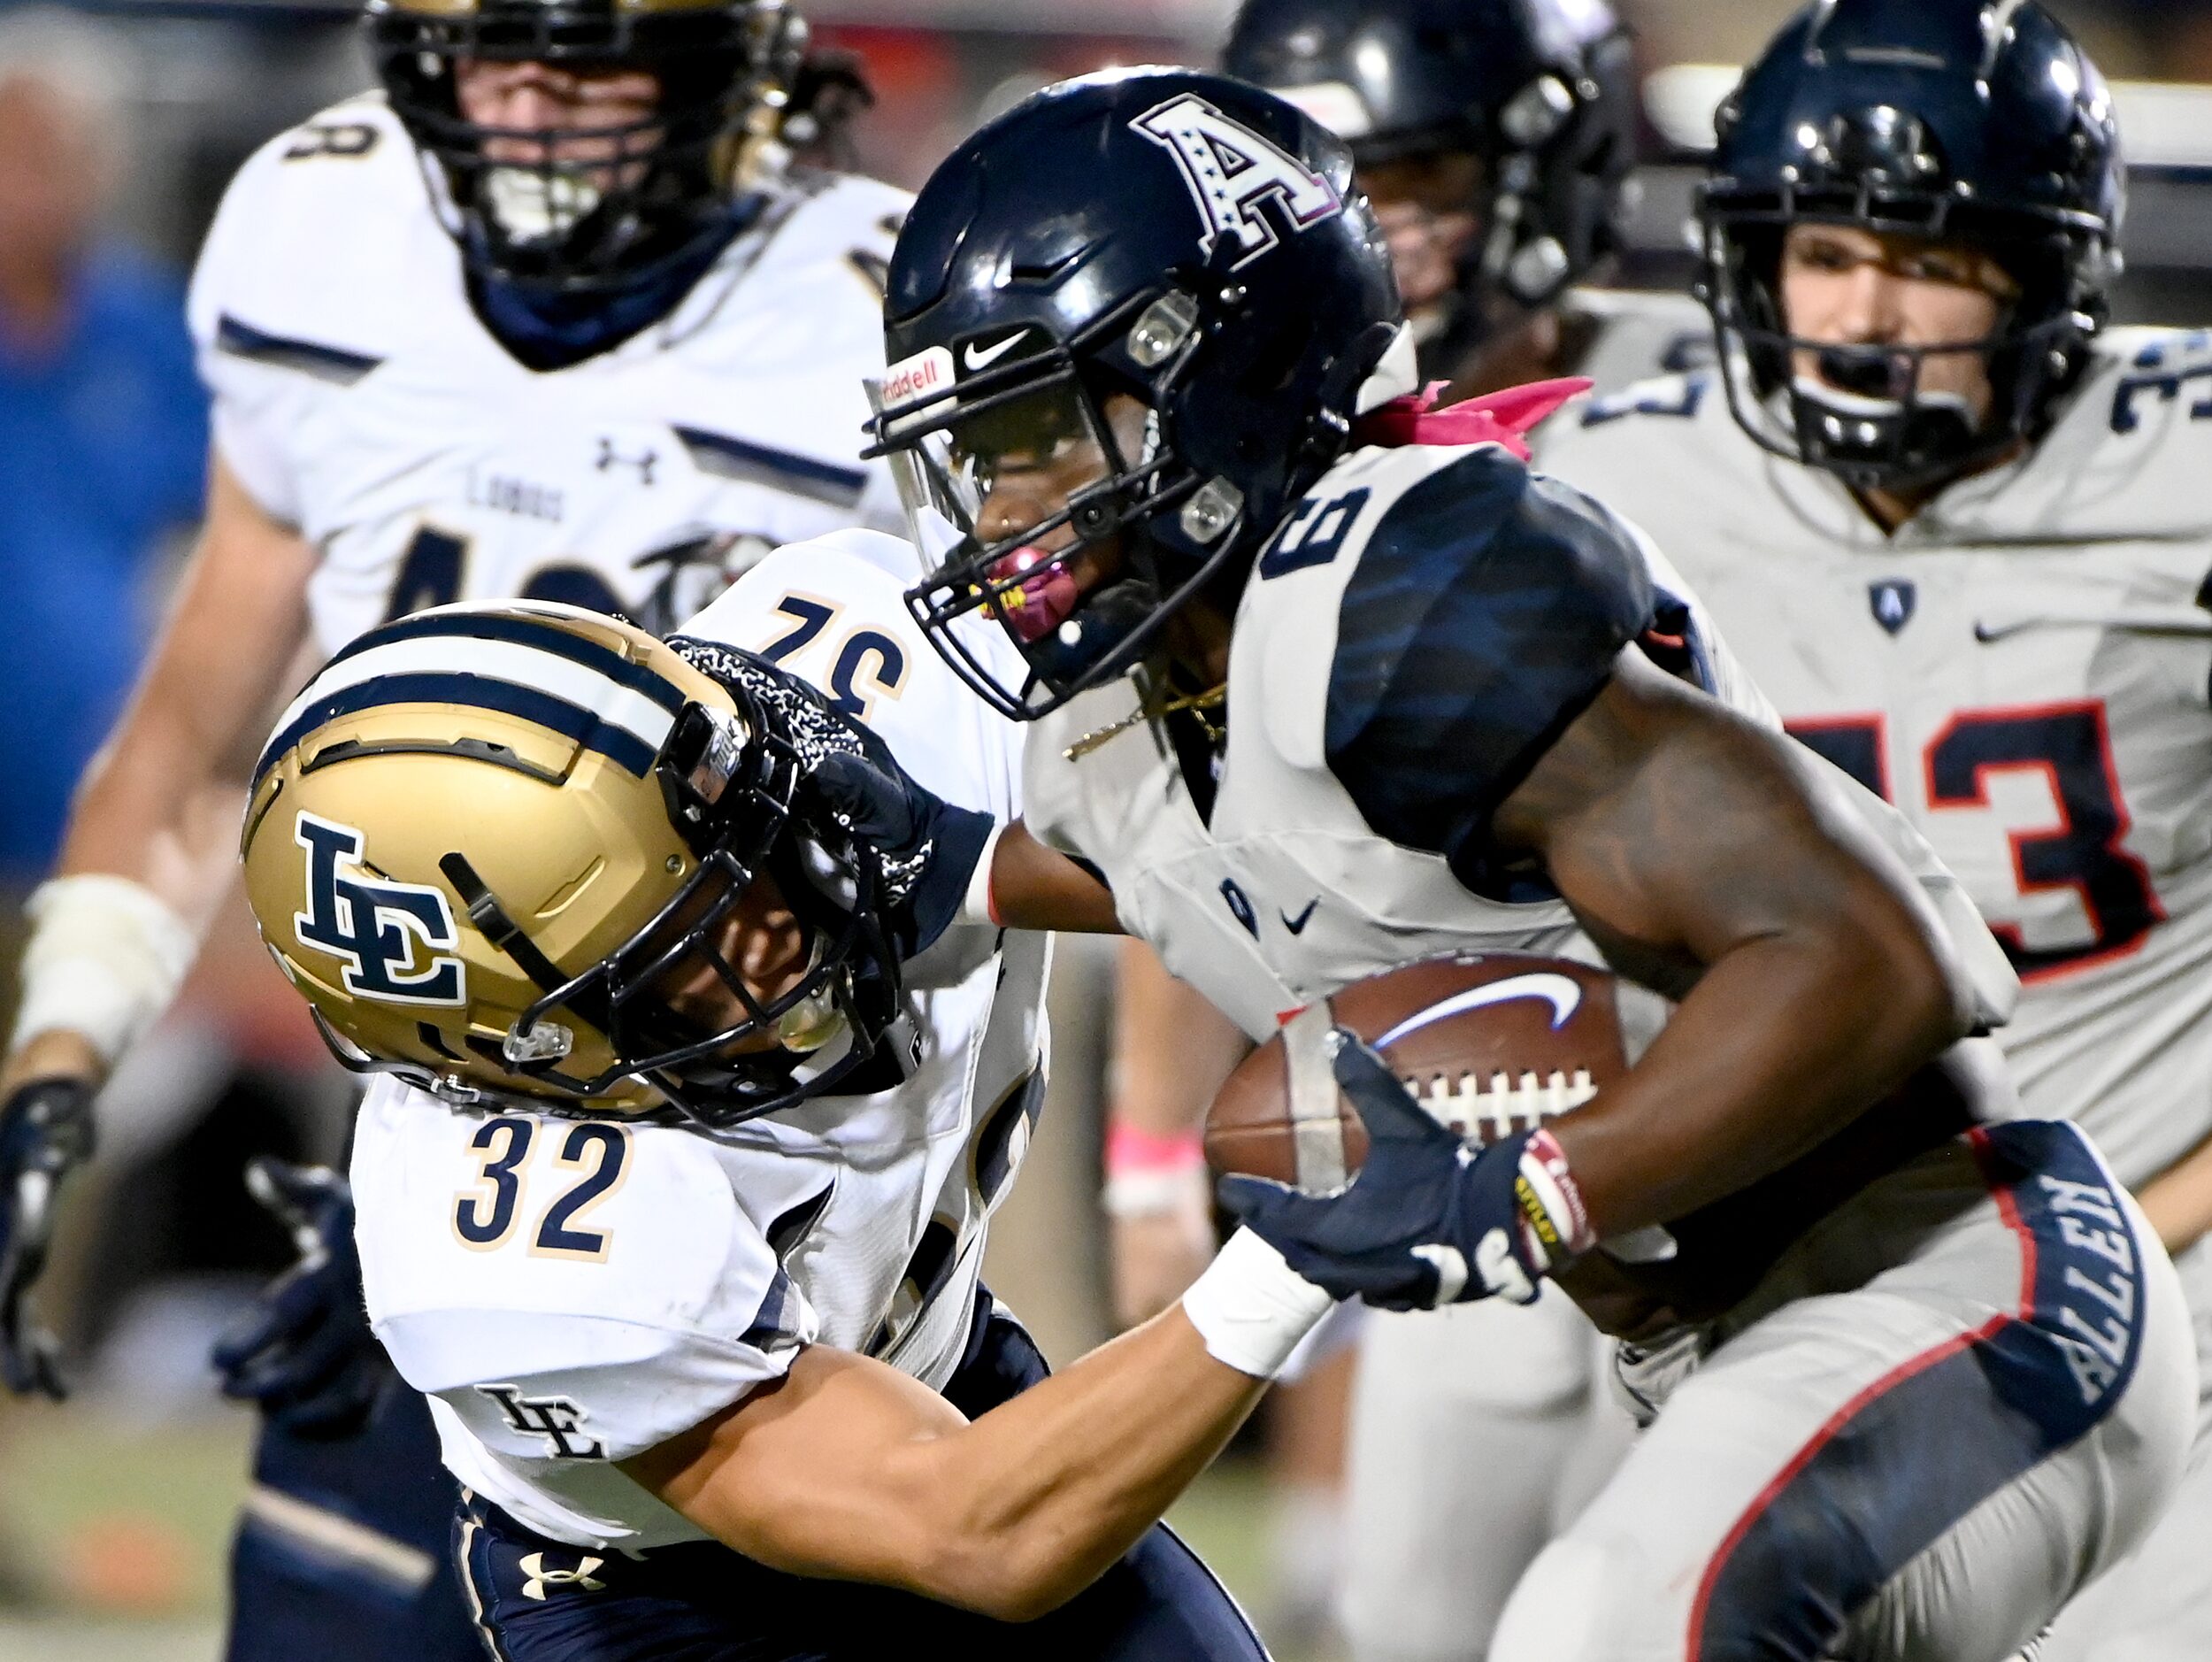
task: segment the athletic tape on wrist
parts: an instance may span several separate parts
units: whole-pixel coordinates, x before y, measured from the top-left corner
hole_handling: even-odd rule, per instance
[[[1336,1302],[1327,1293],[1300,1277],[1273,1247],[1249,1230],[1240,1228],[1183,1297],[1182,1308],[1215,1359],[1251,1377],[1271,1380],[1283,1368],[1308,1333],[1326,1316]]]
[[[996,851],[1008,827],[1002,822],[994,827],[979,857],[956,921],[964,925],[1002,927],[1002,923],[992,899],[993,871]]]
[[[1524,1143],[1515,1187],[1525,1245],[1539,1271],[1547,1271],[1592,1248],[1596,1243],[1586,1205],[1563,1150],[1548,1130],[1539,1129]]]
[[[119,876],[89,873],[51,880],[35,891],[24,910],[35,927],[22,960],[23,995],[11,1041],[12,1050],[48,1031],[66,1030],[80,1034],[110,1068],[161,1015],[175,996],[197,950],[197,935],[167,904],[140,882]]]

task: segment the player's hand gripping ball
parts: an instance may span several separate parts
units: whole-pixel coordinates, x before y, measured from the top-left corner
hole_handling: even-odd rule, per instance
[[[1577,1185],[1545,1123],[1585,1104],[1629,1067],[1611,975],[1577,963],[1497,953],[1428,960],[1358,982],[1295,1016],[1230,1078],[1210,1112],[1205,1143],[1226,1204],[1317,1285],[1391,1309],[1417,1308],[1495,1295],[1532,1301],[1539,1281],[1595,1243]]]

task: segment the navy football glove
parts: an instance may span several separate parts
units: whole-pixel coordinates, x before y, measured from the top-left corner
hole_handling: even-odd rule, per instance
[[[1355,1297],[1387,1310],[1423,1309],[1494,1296],[1533,1303],[1542,1275],[1593,1243],[1578,1197],[1553,1138],[1539,1130],[1484,1148],[1471,1145],[1422,1109],[1371,1049],[1340,1027],[1331,1034],[1335,1078],[1365,1124],[1371,1144],[1364,1165],[1348,1186],[1328,1196],[1314,1196],[1268,1180],[1236,1175],[1223,1179],[1220,1198],[1248,1227],[1275,1247],[1301,1276],[1340,1298]]]
[[[366,1420],[390,1374],[389,1363],[368,1324],[353,1233],[354,1208],[347,1182],[334,1171],[257,1158],[246,1167],[247,1188],[291,1233],[301,1261],[266,1288],[252,1307],[219,1340],[211,1354],[227,1397],[257,1402],[272,1420],[288,1431],[309,1437],[336,1438],[352,1435]]]
[[[996,825],[990,815],[949,804],[914,780],[878,748],[883,763],[854,753],[836,752],[825,757],[809,776],[808,785],[815,799],[856,838],[894,863],[924,859],[906,892],[897,942],[902,958],[914,958],[935,943],[959,913],[979,861]]]
[[[58,1401],[68,1394],[58,1364],[58,1343],[29,1308],[28,1296],[45,1266],[53,1229],[55,1198],[63,1178],[91,1156],[94,1145],[93,1088],[81,1079],[56,1077],[33,1081],[16,1089],[0,1106],[0,1376],[10,1391],[20,1395],[41,1393]]]

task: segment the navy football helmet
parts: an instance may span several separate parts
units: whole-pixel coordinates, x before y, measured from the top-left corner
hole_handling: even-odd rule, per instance
[[[369,0],[366,27],[380,79],[392,105],[430,167],[433,194],[471,269],[523,288],[585,295],[629,288],[699,257],[727,233],[742,161],[779,142],[805,65],[806,26],[779,0]],[[579,71],[649,70],[661,81],[659,104],[647,119],[612,128],[504,133],[465,118],[455,88],[459,64],[479,60],[544,63]],[[540,159],[525,161],[491,155],[500,139],[526,142]],[[585,163],[562,158],[564,150],[612,158]]]
[[[1416,382],[1388,255],[1340,142],[1289,104],[1261,90],[1198,71],[1155,68],[1104,72],[1047,88],[967,140],[925,185],[898,241],[888,277],[887,371],[871,453],[892,456],[932,577],[909,595],[910,608],[948,661],[993,706],[1017,719],[1033,719],[1142,662],[1170,618],[1202,590],[1232,606],[1258,547],[1304,491],[1348,447],[1353,418]],[[1058,469],[1048,506],[1025,524],[998,518],[993,500],[1018,474]],[[1026,663],[1026,677],[1012,686],[962,623],[977,612],[1003,627]]]
[[[2088,342],[2107,317],[2105,289],[2116,271],[2125,185],[2112,101],[2101,74],[2062,27],[2034,3],[1989,6],[1981,0],[1818,0],[1788,26],[1718,111],[1718,146],[1698,203],[1704,258],[1699,291],[1716,320],[1736,419],[1763,446],[1867,489],[1911,489],[1945,482],[2041,435],[2085,362]],[[2019,286],[2020,295],[1988,339],[1925,346],[1837,345],[1794,337],[1782,305],[1778,265],[1788,227],[1820,222],[1963,243],[1992,256]],[[1985,357],[1995,396],[1987,419],[1977,421],[1959,398],[1929,393],[1922,380],[1930,358],[1967,351]],[[1818,376],[1794,372],[1809,357],[1819,364]]]
[[[1618,250],[1636,141],[1632,43],[1603,0],[1245,0],[1224,53],[1224,71],[1282,95],[1347,140],[1361,168],[1423,155],[1464,151],[1483,162],[1478,197],[1467,204],[1482,229],[1462,265],[1462,299],[1448,329],[1471,345],[1482,328],[1485,295],[1500,293],[1525,308],[1546,305]]]

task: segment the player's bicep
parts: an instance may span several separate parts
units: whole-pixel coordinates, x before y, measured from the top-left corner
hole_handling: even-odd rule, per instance
[[[1935,940],[1939,931],[1910,874],[1852,806],[1839,785],[1793,750],[1789,743],[1669,676],[1632,649],[1624,651],[1608,686],[1554,743],[1499,810],[1493,827],[1499,845],[1540,857],[1552,881],[1600,939],[1658,984],[1687,980],[1736,946],[1801,928],[1862,928],[1898,939]]]
[[[923,1589],[931,1550],[926,1445],[967,1424],[958,1411],[919,1382],[885,1365],[849,1352],[812,1346],[800,1353],[783,1379],[683,1433],[621,1462],[624,1473],[698,1527],[748,1557],[790,1573]]]

